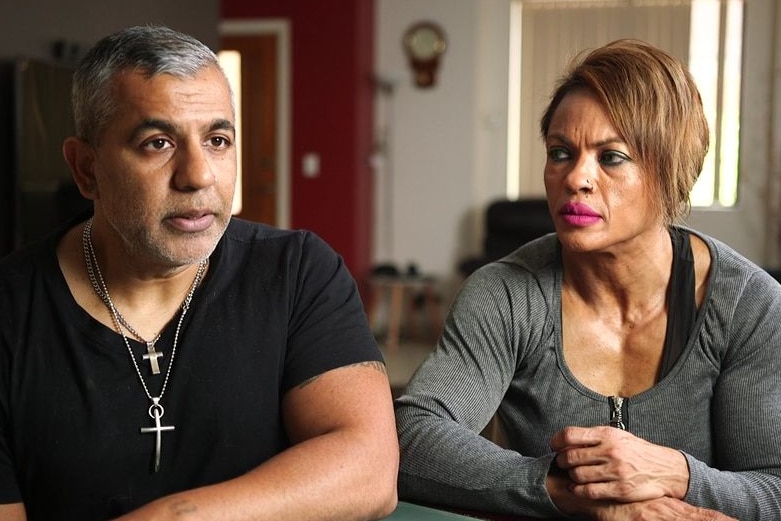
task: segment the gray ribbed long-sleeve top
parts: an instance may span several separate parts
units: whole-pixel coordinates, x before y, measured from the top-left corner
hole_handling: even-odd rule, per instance
[[[464,283],[455,301],[436,349],[416,372],[405,394],[395,401],[402,454],[399,484],[401,498],[464,508],[545,517],[560,516],[544,485],[553,456],[548,444],[554,433],[569,425],[592,426],[609,424],[611,408],[608,398],[585,387],[570,372],[563,358],[561,324],[561,264],[556,235],[549,235],[519,249],[505,259],[481,268]],[[687,503],[712,508],[745,521],[781,521],[781,286],[764,271],[724,244],[698,233],[709,245],[712,261],[707,291],[687,346],[670,372],[651,389],[626,399],[623,419],[628,431],[648,441],[681,450],[689,462],[690,478]],[[504,449],[479,435],[496,412],[508,441]]]

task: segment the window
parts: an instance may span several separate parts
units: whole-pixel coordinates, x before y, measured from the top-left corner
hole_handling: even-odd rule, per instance
[[[510,105],[507,190],[509,198],[545,193],[541,174],[545,161],[545,154],[539,137],[538,122],[555,83],[568,63],[581,50],[599,46],[619,38],[638,38],[663,48],[687,63],[700,89],[711,132],[711,146],[699,179],[691,195],[692,206],[731,207],[737,202],[743,0],[517,0],[513,5],[510,51]]]

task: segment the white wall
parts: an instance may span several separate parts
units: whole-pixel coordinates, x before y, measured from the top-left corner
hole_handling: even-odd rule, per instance
[[[376,172],[378,189],[375,261],[392,261],[403,267],[409,262],[416,262],[422,271],[451,278],[460,258],[479,251],[482,234],[482,212],[489,201],[505,194],[507,75],[510,0],[377,0],[377,37],[376,58],[378,76],[396,83],[392,97],[378,96],[378,127],[388,127],[389,152]],[[727,242],[759,264],[776,265],[776,248],[767,246],[778,228],[766,215],[781,197],[780,175],[781,115],[781,93],[781,51],[777,35],[781,30],[781,10],[774,0],[746,0],[745,76],[741,150],[742,197],[736,210],[694,212],[688,223]],[[401,45],[402,34],[413,23],[426,18],[440,24],[448,35],[449,45],[442,62],[437,86],[429,90],[414,88]]]
[[[473,220],[489,199],[502,196],[505,187],[508,36],[508,0],[377,0],[377,24],[376,71],[379,77],[396,84],[392,95],[380,98],[377,111],[380,133],[387,127],[388,155],[376,173],[379,189],[375,258],[378,262],[393,261],[403,268],[410,262],[416,263],[423,272],[445,275],[452,273],[459,258],[477,250],[481,232]],[[428,19],[440,24],[447,34],[448,47],[441,60],[436,87],[425,89],[415,87],[401,44],[403,33],[415,22]]]

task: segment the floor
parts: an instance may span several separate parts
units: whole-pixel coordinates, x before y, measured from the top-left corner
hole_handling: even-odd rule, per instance
[[[403,339],[395,349],[389,350],[382,344],[382,339],[378,339],[380,344],[380,348],[385,359],[389,377],[394,396],[396,396],[402,392],[413,374],[418,367],[434,348],[435,341],[423,341]]]

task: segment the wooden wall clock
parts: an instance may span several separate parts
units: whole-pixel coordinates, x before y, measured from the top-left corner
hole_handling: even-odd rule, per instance
[[[402,43],[410,65],[413,71],[415,84],[420,87],[432,87],[436,82],[436,75],[439,65],[440,58],[447,48],[447,42],[445,34],[441,27],[434,22],[423,21],[414,24],[405,32]]]

